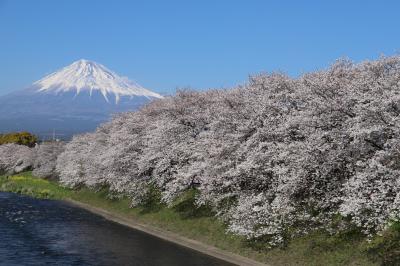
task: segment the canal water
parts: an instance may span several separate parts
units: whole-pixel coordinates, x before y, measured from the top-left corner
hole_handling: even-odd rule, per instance
[[[0,193],[0,265],[89,265],[98,265],[177,266],[189,266],[193,265],[206,266],[220,265],[222,266],[231,264],[163,240],[133,229],[115,223],[82,209],[77,208],[60,201],[40,200],[11,193]]]

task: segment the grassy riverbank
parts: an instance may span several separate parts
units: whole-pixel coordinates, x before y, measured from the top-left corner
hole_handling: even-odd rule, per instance
[[[86,188],[75,190],[64,188],[54,182],[35,178],[29,172],[10,177],[0,177],[0,190],[19,193],[40,198],[63,200],[70,199],[91,205],[139,222],[169,231],[191,239],[197,240],[204,243],[272,265],[399,265],[400,259],[396,259],[400,254],[400,228],[393,227],[385,234],[369,243],[359,234],[352,232],[338,236],[331,236],[321,233],[316,233],[293,240],[287,247],[268,250],[262,249],[262,243],[249,242],[242,238],[225,233],[225,225],[213,217],[207,209],[196,209],[193,205],[193,194],[189,193],[177,201],[173,208],[168,208],[160,204],[152,203],[142,207],[130,208],[129,199],[110,199],[106,190],[95,192]]]

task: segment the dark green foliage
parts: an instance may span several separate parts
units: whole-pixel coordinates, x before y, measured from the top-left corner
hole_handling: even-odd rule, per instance
[[[159,189],[153,185],[149,185],[149,188],[145,197],[142,204],[139,206],[142,207],[142,213],[156,212],[165,207],[165,205],[161,203],[161,193]]]
[[[30,147],[34,147],[38,140],[36,136],[28,132],[11,132],[13,133],[1,134],[0,135],[0,145],[9,143],[13,143]]]
[[[266,252],[271,249],[271,245],[270,247],[269,242],[271,240],[269,236],[265,236],[261,237],[252,239],[246,239],[244,240],[244,244],[248,247],[254,250],[256,250],[260,252]],[[277,247],[278,248],[284,249],[284,245]]]
[[[389,266],[393,265],[400,265],[400,222],[397,222],[393,224],[392,223],[391,227],[383,232],[382,236],[376,238],[368,245],[367,250],[368,256],[375,261],[380,262],[381,265]]]
[[[176,212],[180,214],[182,218],[192,218],[205,217],[209,217],[213,216],[212,208],[210,206],[204,205],[198,206],[195,201],[196,201],[196,196],[198,192],[196,189],[191,189],[187,191],[174,202],[172,207]]]

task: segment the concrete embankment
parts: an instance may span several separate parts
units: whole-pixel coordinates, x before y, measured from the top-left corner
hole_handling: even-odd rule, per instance
[[[139,230],[156,237],[197,251],[217,258],[237,265],[250,266],[265,266],[267,265],[236,254],[231,253],[203,243],[184,237],[178,235],[168,231],[165,231],[155,227],[139,223],[131,219],[128,219],[122,216],[97,207],[92,206],[84,203],[68,199],[69,200],[65,200],[70,204],[84,209],[101,216],[107,219],[125,226],[127,226],[136,230]]]

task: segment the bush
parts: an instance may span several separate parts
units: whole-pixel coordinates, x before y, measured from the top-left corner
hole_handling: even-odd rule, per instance
[[[381,262],[381,265],[400,265],[400,223],[397,222],[393,224],[384,232],[382,236],[376,237],[372,242],[368,244],[367,249],[367,253],[373,260]]]
[[[28,132],[13,132],[15,133],[1,134],[0,135],[0,145],[4,144],[11,143],[28,146],[29,147],[34,147],[37,142],[37,137],[34,135]]]

